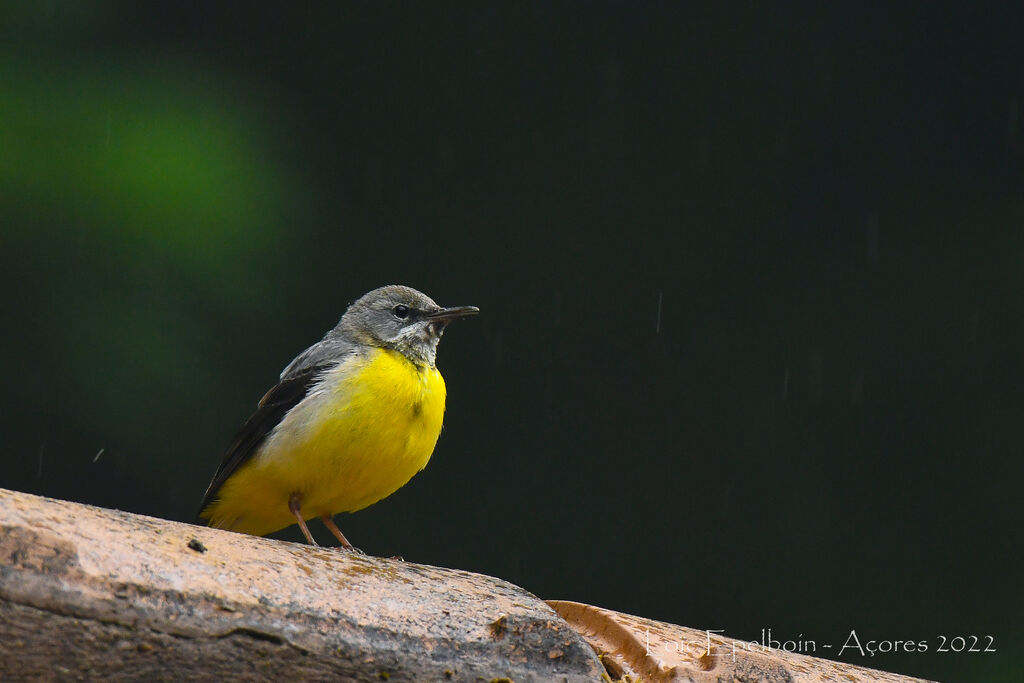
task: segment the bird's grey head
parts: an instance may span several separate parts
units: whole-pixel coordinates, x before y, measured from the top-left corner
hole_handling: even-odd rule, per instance
[[[437,345],[448,323],[457,318],[478,313],[479,309],[472,306],[443,308],[426,295],[409,287],[398,285],[390,285],[373,290],[351,304],[334,331],[347,339],[360,344],[390,349],[400,352],[416,365],[434,367]]]

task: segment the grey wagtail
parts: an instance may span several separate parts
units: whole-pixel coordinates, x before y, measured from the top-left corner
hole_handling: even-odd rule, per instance
[[[442,308],[422,293],[406,286],[392,285],[373,290],[351,304],[338,323],[323,339],[298,355],[281,373],[280,382],[265,394],[228,449],[205,494],[200,515],[210,526],[263,536],[297,522],[309,544],[316,545],[305,521],[318,516],[346,550],[353,547],[332,520],[336,513],[358,511],[394,493],[428,464],[441,430],[446,398],[445,382],[435,365],[436,349],[446,326],[453,320],[480,312],[473,306]]]

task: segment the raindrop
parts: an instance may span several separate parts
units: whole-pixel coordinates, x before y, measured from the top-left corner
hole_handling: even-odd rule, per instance
[[[660,333],[661,321],[662,308],[663,296],[663,292],[659,291],[658,296],[657,303],[656,326],[656,334]]]

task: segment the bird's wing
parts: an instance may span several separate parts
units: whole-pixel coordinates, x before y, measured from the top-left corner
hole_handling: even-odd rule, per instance
[[[266,438],[282,420],[288,412],[305,398],[326,372],[353,353],[353,349],[348,345],[326,340],[309,348],[289,364],[281,376],[281,380],[263,396],[257,408],[237,434],[225,454],[203,498],[199,515],[201,522],[203,512],[214,502],[221,487],[235,472],[255,455]]]

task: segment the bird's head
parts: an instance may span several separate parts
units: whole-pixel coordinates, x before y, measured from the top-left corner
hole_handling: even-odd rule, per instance
[[[443,308],[426,295],[412,288],[400,285],[388,285],[369,292],[353,303],[345,313],[336,329],[341,334],[355,342],[398,351],[418,366],[434,367],[437,346],[446,326],[454,319],[477,314],[479,309],[473,306]]]

